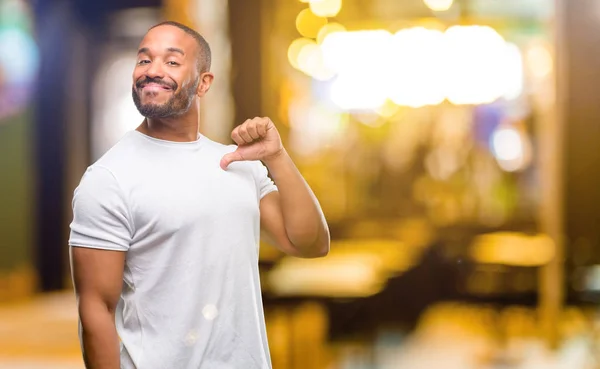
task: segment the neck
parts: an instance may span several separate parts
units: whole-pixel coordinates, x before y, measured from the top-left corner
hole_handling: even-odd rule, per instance
[[[178,117],[161,119],[157,118],[146,118],[137,129],[140,132],[155,138],[168,141],[181,142],[185,142],[196,141],[198,137],[199,125],[199,115],[197,110],[193,108],[183,115]]]

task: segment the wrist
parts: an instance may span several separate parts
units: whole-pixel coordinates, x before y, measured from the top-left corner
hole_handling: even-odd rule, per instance
[[[270,170],[272,170],[278,166],[282,163],[284,163],[289,155],[288,154],[284,147],[283,146],[280,150],[275,153],[270,155],[262,160],[266,167]]]

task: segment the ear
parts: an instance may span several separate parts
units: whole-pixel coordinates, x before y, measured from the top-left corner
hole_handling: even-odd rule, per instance
[[[197,89],[197,96],[202,97],[207,93],[211,86],[214,79],[214,75],[213,74],[209,72],[205,72],[200,75],[200,82]]]

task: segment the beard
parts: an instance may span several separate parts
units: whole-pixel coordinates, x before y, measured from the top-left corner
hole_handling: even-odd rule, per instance
[[[132,95],[134,103],[140,114],[146,118],[162,119],[180,116],[186,113],[190,108],[194,100],[195,94],[199,84],[199,78],[187,86],[184,85],[178,92],[177,89],[178,85],[174,82],[170,84],[162,80],[153,78],[146,78],[143,80],[136,82],[132,88]],[[149,103],[147,104],[142,104],[139,89],[149,83],[154,83],[166,86],[177,92],[171,96],[167,102],[160,104]]]

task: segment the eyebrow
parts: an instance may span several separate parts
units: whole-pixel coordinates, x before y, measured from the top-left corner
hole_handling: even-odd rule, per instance
[[[173,47],[169,47],[168,49],[167,47],[167,51],[171,53],[178,53],[184,56],[185,56],[185,52],[181,49]],[[144,47],[138,50],[138,55],[143,54],[149,54],[150,52],[149,48],[148,47]]]
[[[171,47],[166,50],[169,52],[174,53],[178,53],[184,56],[185,56],[185,52],[182,50],[178,48]]]

